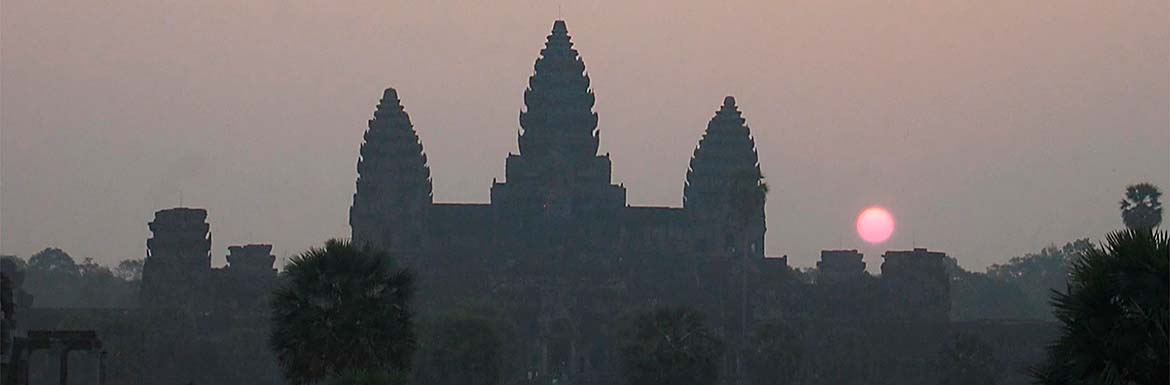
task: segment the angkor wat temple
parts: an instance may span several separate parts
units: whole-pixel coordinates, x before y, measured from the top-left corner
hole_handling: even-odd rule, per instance
[[[801,329],[809,353],[801,377],[804,383],[936,383],[938,351],[957,333],[1019,333],[1022,326],[957,324],[949,322],[950,294],[944,254],[923,249],[885,253],[880,278],[867,274],[861,254],[854,251],[825,251],[815,284],[799,279],[784,259],[764,256],[765,215],[761,189],[763,179],[752,134],[734,98],[727,95],[712,117],[693,154],[682,187],[683,207],[645,207],[628,205],[624,186],[611,182],[611,157],[598,153],[600,134],[594,96],[583,60],[573,46],[564,21],[557,20],[538,58],[523,97],[525,108],[519,115],[518,153],[507,155],[505,180],[492,182],[489,204],[434,203],[427,155],[395,89],[386,89],[363,138],[350,220],[354,242],[388,250],[420,276],[419,306],[429,315],[480,309],[496,311],[513,327],[524,370],[515,377],[579,384],[614,384],[616,324],[626,310],[680,304],[702,310],[729,345],[723,372],[727,383],[738,383],[739,349],[758,323],[780,321]],[[1001,353],[1011,363],[1039,353],[1039,345],[1030,337]],[[1022,371],[1012,379],[1024,381]]]
[[[395,89],[386,89],[363,138],[350,220],[354,242],[388,250],[399,263],[418,272],[420,323],[450,314],[472,314],[492,321],[503,341],[508,362],[500,380],[506,384],[616,384],[618,330],[631,312],[676,304],[700,310],[728,346],[721,377],[724,384],[744,384],[739,353],[758,325],[781,322],[798,333],[799,369],[794,384],[939,384],[940,352],[959,334],[992,341],[996,359],[1003,364],[1003,385],[1028,383],[1024,368],[1039,359],[1054,325],[1039,321],[950,321],[950,284],[942,253],[920,249],[886,252],[878,276],[869,274],[857,250],[824,250],[815,276],[792,269],[785,258],[765,257],[763,179],[752,134],[733,97],[723,97],[694,151],[682,187],[683,207],[645,207],[628,205],[624,186],[612,182],[610,156],[598,153],[600,134],[589,76],[563,21],[555,21],[523,96],[525,108],[519,115],[518,153],[507,155],[505,180],[492,182],[488,204],[435,203],[424,148]],[[205,209],[177,208],[155,212],[143,274],[139,309],[18,309],[15,329],[95,329],[104,344],[109,384],[282,384],[265,341],[268,328],[266,295],[278,282],[269,245],[231,247],[226,268],[210,267],[211,237]],[[798,219],[773,217],[773,223],[791,224]]]

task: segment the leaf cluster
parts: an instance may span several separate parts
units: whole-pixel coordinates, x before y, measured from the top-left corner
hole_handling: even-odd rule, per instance
[[[367,248],[358,248],[347,241],[334,239],[327,242],[324,248],[313,248],[293,258],[281,274],[283,285],[274,292],[272,303],[272,331],[270,345],[287,380],[292,384],[312,384],[355,371],[385,372],[390,373],[409,370],[416,343],[413,327],[411,301],[413,296],[414,276],[410,271],[394,268],[387,253]]]
[[[1053,291],[1054,314],[1061,325],[1061,334],[1058,340],[1048,348],[1048,362],[1033,373],[1040,384],[1144,384],[1165,383],[1170,367],[1170,340],[1167,335],[1170,318],[1170,244],[1166,231],[1132,230],[1113,232],[1101,247],[1095,247],[1083,253],[1071,265],[1069,285],[1065,291]]]

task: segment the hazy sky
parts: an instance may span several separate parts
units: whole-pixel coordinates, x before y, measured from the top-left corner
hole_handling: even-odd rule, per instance
[[[709,0],[705,1],[562,1],[562,14],[593,80],[603,151],[613,154],[614,180],[627,186],[630,204],[679,206],[688,158],[724,95],[735,95],[753,131],[769,184],[767,254],[789,255],[794,265],[812,266],[822,248],[860,248],[873,270],[883,250],[918,246],[945,251],[976,270],[1049,244],[1101,235],[1120,226],[1117,203],[1126,184],[1146,180],[1170,188],[1170,5],[1166,0],[940,1]],[[514,150],[523,89],[559,8],[555,1],[294,1],[290,0],[136,1],[3,0],[0,6],[0,252],[25,256],[50,245],[106,263],[143,256],[152,212],[179,204],[209,209],[215,264],[221,265],[228,245],[252,242],[272,243],[281,259],[332,237],[349,236],[348,215],[361,136],[384,87],[397,87],[428,153],[437,202],[487,202],[492,178],[503,178],[505,154]],[[899,226],[887,244],[866,247],[854,232],[854,218],[866,205],[888,206]]]

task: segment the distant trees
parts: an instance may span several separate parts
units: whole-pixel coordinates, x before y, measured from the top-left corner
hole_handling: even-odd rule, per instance
[[[33,296],[34,305],[38,307],[59,307],[66,308],[89,307],[105,308],[116,307],[133,307],[137,305],[137,296],[140,273],[136,276],[123,276],[117,275],[107,267],[100,265],[91,258],[84,258],[80,264],[66,252],[58,248],[50,247],[33,254],[27,262],[16,256],[4,256],[23,271],[26,278],[22,288]],[[137,261],[141,266],[141,260],[128,260],[121,262]]]
[[[441,319],[423,333],[413,375],[414,383],[433,385],[496,385],[500,383],[501,373],[501,341],[487,320],[468,317],[454,317]]]
[[[781,322],[768,322],[757,326],[753,335],[748,341],[743,354],[744,360],[744,373],[748,384],[757,385],[779,385],[792,383],[797,371],[801,365],[805,351],[797,334],[788,324]]]
[[[638,315],[624,332],[619,349],[620,371],[627,383],[631,385],[713,385],[718,381],[720,363],[724,350],[724,343],[714,335],[701,314],[693,310],[684,308],[663,308]]]
[[[1043,249],[1038,253],[1029,253],[1019,257],[1014,257],[1004,264],[996,264],[988,267],[987,274],[990,278],[1013,285],[1021,290],[1028,302],[1031,309],[1029,316],[1048,319],[1051,309],[1048,303],[1049,294],[1052,290],[1064,288],[1068,277],[1068,269],[1071,262],[1084,252],[1094,247],[1087,237],[1067,243],[1060,247],[1051,245]]]
[[[324,248],[313,248],[291,259],[282,274],[283,285],[273,293],[271,347],[287,382],[296,385],[305,385],[342,379],[402,378],[409,370],[416,345],[413,323],[412,301],[414,286],[414,275],[408,270],[395,268],[386,253],[366,248],[358,248],[347,241],[334,239],[326,242]]]
[[[1052,317],[1047,304],[1032,302],[1015,283],[989,277],[987,273],[966,271],[956,265],[958,270],[950,273],[951,281],[951,297],[952,301],[951,316],[952,320],[1003,319],[1040,319]]]
[[[115,276],[127,281],[137,281],[141,280],[144,261],[143,259],[128,259],[120,262],[114,270],[113,272]]]
[[[1162,222],[1162,206],[1159,199],[1162,194],[1157,187],[1149,183],[1141,183],[1127,186],[1124,197],[1119,203],[1123,222],[1128,229],[1147,229],[1157,227]]]
[[[1170,339],[1166,336],[1170,326],[1170,241],[1165,231],[1154,231],[1147,228],[1120,231],[1109,234],[1104,245],[1086,250],[1072,262],[1067,290],[1053,292],[1052,300],[1062,333],[1056,342],[1048,348],[1046,363],[1033,372],[1039,383],[1054,385],[1077,384],[1150,384],[1165,383],[1170,367]]]
[[[954,337],[953,341],[944,348],[940,356],[941,372],[940,385],[993,385],[997,383],[1001,368],[990,345],[985,341],[973,335],[961,334]]]
[[[78,274],[78,268],[73,258],[61,249],[50,247],[34,254],[29,259],[28,266],[31,271],[36,271],[46,273],[53,273],[73,276]]]
[[[1005,263],[988,266],[986,273],[966,271],[952,258],[947,261],[952,289],[952,318],[958,320],[989,318],[1052,319],[1052,314],[1048,299],[1052,289],[1064,289],[1068,272],[1068,265],[1081,253],[1094,247],[1087,237],[1069,242],[1061,246],[1051,245],[1042,249],[1038,252],[1012,258]]]

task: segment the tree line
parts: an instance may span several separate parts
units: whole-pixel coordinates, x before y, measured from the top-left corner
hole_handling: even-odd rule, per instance
[[[58,248],[48,247],[30,256],[27,261],[17,256],[2,256],[9,266],[19,271],[23,278],[21,288],[33,296],[33,306],[49,308],[129,308],[138,306],[138,295],[143,263],[143,259],[125,259],[112,268],[98,264],[92,258],[86,257],[79,263],[66,252]]]

